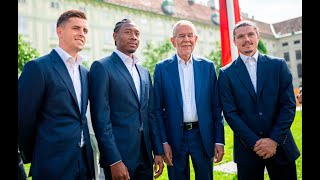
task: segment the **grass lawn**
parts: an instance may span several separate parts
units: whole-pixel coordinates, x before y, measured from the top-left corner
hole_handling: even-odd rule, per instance
[[[293,123],[291,128],[294,138],[301,153],[301,156],[297,159],[296,163],[297,167],[297,174],[298,180],[302,180],[302,110],[297,110],[294,122]],[[220,163],[216,163],[215,166],[221,164],[228,162],[233,161],[233,133],[229,126],[228,126],[226,122],[225,127],[225,143],[226,141],[225,150],[225,154],[223,159]],[[217,180],[237,180],[237,178],[236,174],[230,174],[217,171],[214,171],[214,179]],[[167,170],[165,166],[163,174],[156,180],[166,180],[168,179],[167,174]],[[191,176],[191,180],[194,180],[194,171],[191,164],[191,170],[190,174]],[[26,172],[27,170],[28,173],[30,164],[25,164]],[[270,179],[266,173],[265,176],[264,180],[268,180]],[[192,164],[191,159],[190,162]],[[33,179],[29,178],[29,180]]]

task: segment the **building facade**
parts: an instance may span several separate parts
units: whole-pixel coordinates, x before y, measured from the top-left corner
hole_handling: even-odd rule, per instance
[[[81,54],[85,56],[88,64],[91,64],[93,61],[109,55],[115,48],[112,35],[115,23],[124,18],[128,18],[132,20],[140,27],[141,35],[140,46],[136,52],[143,62],[144,59],[142,51],[147,43],[159,44],[172,37],[172,28],[175,22],[181,19],[186,19],[191,21],[195,24],[199,38],[194,53],[203,56],[209,56],[210,53],[217,50],[217,43],[220,43],[220,27],[216,20],[218,11],[214,6],[214,0],[209,0],[206,5],[203,1],[191,0],[18,0],[18,33],[22,35],[24,40],[30,43],[32,47],[36,48],[41,55],[49,53],[53,48],[57,46],[58,40],[56,33],[56,23],[57,19],[62,12],[69,9],[79,9],[83,11],[87,14],[89,26],[89,33],[86,45]],[[256,22],[261,32],[261,37],[265,43],[268,51],[268,54],[285,58],[292,72],[294,87],[298,87],[302,82],[302,17],[297,18],[274,24],[269,24],[249,19]],[[244,19],[249,18],[241,17]]]

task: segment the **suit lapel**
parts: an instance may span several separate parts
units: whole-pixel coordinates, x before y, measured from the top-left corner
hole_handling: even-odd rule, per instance
[[[52,58],[53,62],[53,67],[57,72],[60,76],[63,81],[66,85],[73,98],[74,102],[75,101],[77,105],[78,103],[74,87],[70,76],[68,72],[67,68],[64,63],[62,59],[60,57],[56,52],[55,50],[52,50],[50,54]],[[79,109],[78,107],[77,109]]]
[[[247,89],[249,93],[256,103],[256,101],[257,97],[252,83],[247,69],[243,61],[239,56],[236,61],[236,66],[235,73],[239,76],[237,76]]]
[[[173,89],[176,94],[178,99],[181,106],[182,107],[183,107],[182,98],[181,87],[179,75],[178,66],[178,61],[176,56],[175,54],[172,58],[172,60],[167,66],[167,70],[170,75],[169,76],[173,86]]]
[[[196,105],[197,104],[199,104],[201,88],[201,81],[202,83],[201,79],[205,79],[206,78],[201,78],[201,61],[200,61],[197,59],[193,58],[194,77],[195,94]],[[201,107],[199,106],[198,106],[196,107]]]
[[[267,59],[259,53],[257,64],[257,97],[259,97],[261,93],[262,89],[263,86],[266,78],[266,75],[268,71],[269,67],[267,61]]]
[[[82,112],[86,112],[86,108],[88,108],[84,105],[86,105],[86,99],[88,98],[87,94],[88,90],[88,80],[86,74],[87,76],[87,73],[85,69],[85,68],[80,65],[79,70],[80,68],[80,73],[81,89],[81,113],[82,115],[86,114]]]
[[[138,101],[139,102],[140,102],[138,96],[135,86],[134,82],[127,68],[119,56],[114,52],[113,52],[111,56],[112,56],[111,58],[115,64],[115,66],[121,74],[122,74],[129,84],[131,88],[131,89],[135,96]]]
[[[147,76],[145,76],[144,72],[141,66],[140,65],[136,65],[137,70],[140,77],[140,102],[141,104],[144,100],[145,93],[149,93],[144,90],[146,90],[145,88],[148,81]]]

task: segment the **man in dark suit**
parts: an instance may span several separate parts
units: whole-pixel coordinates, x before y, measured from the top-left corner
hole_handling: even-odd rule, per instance
[[[86,16],[83,12],[76,10],[70,10],[61,14],[57,22],[57,26],[56,31],[59,38],[59,45],[48,54],[37,59],[29,61],[24,67],[18,81],[18,114],[19,146],[24,163],[31,163],[31,172],[33,180],[50,180],[63,179],[68,180],[72,179],[87,180],[94,178],[93,156],[86,116],[86,112],[88,103],[88,71],[81,63],[83,59],[78,52],[82,50],[86,41],[88,30],[88,25]]]
[[[156,64],[154,75],[154,85],[155,99],[156,115],[160,125],[160,132],[165,154],[164,158],[168,168],[168,173],[169,179],[176,180],[186,180],[190,179],[190,175],[189,156],[191,156],[192,162],[195,172],[195,176],[197,180],[213,180],[213,162],[220,162],[224,154],[224,126],[218,99],[218,95],[216,83],[217,79],[214,64],[207,59],[193,55],[193,51],[197,40],[196,29],[190,21],[182,20],[176,23],[173,28],[173,36],[170,40],[177,51],[175,55]]]
[[[238,176],[238,180],[263,180],[265,166],[267,169],[270,179],[281,179],[292,180],[297,179],[295,160],[299,157],[300,153],[293,138],[290,128],[295,116],[296,104],[291,73],[284,59],[270,56],[259,53],[257,49],[259,38],[260,38],[258,28],[251,21],[242,21],[235,25],[233,32],[234,42],[241,54],[231,63],[220,69],[218,80],[219,93],[224,116],[234,133],[234,160],[237,164]]]
[[[113,36],[115,43],[116,49],[111,55],[99,60],[93,62],[90,69],[89,76],[90,87],[89,92],[90,108],[92,125],[96,136],[100,153],[100,164],[104,169],[105,179],[111,179],[152,180],[155,172],[155,178],[161,175],[163,168],[163,150],[160,139],[158,124],[154,116],[152,91],[153,87],[149,71],[137,63],[139,59],[134,53],[139,45],[140,32],[138,26],[133,22],[127,19],[124,19],[115,25]],[[153,171],[153,162],[154,164],[154,172]]]

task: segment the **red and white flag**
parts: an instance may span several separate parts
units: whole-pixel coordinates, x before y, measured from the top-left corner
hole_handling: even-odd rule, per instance
[[[238,56],[238,51],[236,47],[233,42],[233,28],[236,23],[240,21],[240,12],[238,0],[219,0],[219,4],[220,24],[221,44],[222,64],[222,66],[224,66],[231,62],[233,60]]]

